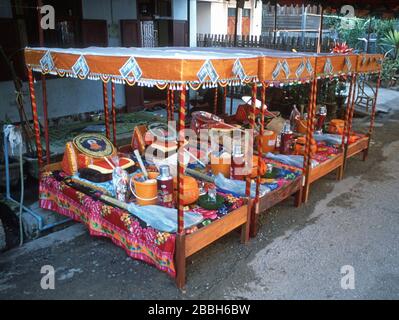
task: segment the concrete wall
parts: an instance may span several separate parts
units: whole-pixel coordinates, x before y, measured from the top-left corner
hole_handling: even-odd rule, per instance
[[[226,2],[212,2],[211,11],[211,33],[218,34],[227,34],[227,10],[228,6]]]
[[[197,5],[197,32],[200,33],[204,34],[211,33],[211,3],[209,2],[198,2]]]
[[[103,108],[101,81],[81,80],[65,78],[63,79],[52,79],[47,81],[48,112],[50,118],[99,110]],[[120,46],[119,25],[119,19],[133,19],[137,18],[136,5],[134,0],[83,0],[83,19],[106,19],[109,24],[109,46]],[[4,121],[6,118],[17,122],[19,118],[15,101],[13,83],[11,82],[0,82],[0,121]],[[123,107],[125,104],[124,85],[116,85],[116,103],[117,107]],[[30,100],[28,88],[28,84],[24,82],[24,91],[25,109],[30,117]],[[41,97],[41,86],[40,81],[35,84],[39,113],[40,115],[42,110]],[[9,0],[0,0],[0,9],[5,8]],[[117,26],[117,33],[112,33],[112,25]],[[113,10],[111,16],[111,1]]]
[[[197,3],[197,32],[203,34],[207,33],[220,34],[227,34],[227,3],[219,0],[220,1],[201,1]]]

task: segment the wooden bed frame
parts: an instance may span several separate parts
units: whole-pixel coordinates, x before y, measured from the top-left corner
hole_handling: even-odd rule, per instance
[[[219,239],[234,230],[241,228],[241,242],[245,244],[249,241],[251,208],[248,204],[248,200],[245,198],[245,204],[239,208],[214,221],[210,224],[190,234],[180,236],[176,234],[175,254],[176,282],[180,288],[180,284],[185,284],[186,274],[186,259]],[[51,171],[62,170],[61,162],[58,162],[43,166],[44,171]],[[130,146],[124,146],[118,150],[122,149],[126,152]]]
[[[321,163],[317,166],[313,168],[309,168],[309,173],[308,184],[304,186],[303,191],[303,202],[307,202],[309,195],[310,191],[310,187],[312,183],[334,171],[336,171],[337,175],[337,180],[342,180],[343,176],[344,168],[344,158],[345,158],[343,153],[339,153],[333,157]]]
[[[348,159],[360,153],[363,153],[363,160],[366,160],[368,154],[369,144],[370,141],[369,136],[365,136],[353,143],[347,145],[346,152],[346,159]]]
[[[255,237],[258,232],[258,224],[259,216],[264,213],[269,209],[273,207],[279,203],[294,195],[294,203],[295,207],[300,207],[302,200],[303,180],[303,176],[302,174],[294,180],[281,187],[266,194],[262,197],[260,197],[258,203],[253,207],[251,215],[250,232],[250,237]]]

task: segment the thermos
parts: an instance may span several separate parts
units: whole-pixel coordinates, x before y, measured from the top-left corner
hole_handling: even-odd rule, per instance
[[[168,165],[164,165],[160,166],[160,173],[157,179],[158,201],[159,205],[166,207],[172,208],[174,204],[173,199],[173,178],[170,173],[170,169]]]
[[[239,180],[244,180],[245,178],[245,172],[244,174],[245,166],[245,159],[244,154],[243,154],[241,149],[241,145],[234,145],[233,147],[233,151],[231,167],[231,175],[232,179]]]
[[[291,130],[290,124],[288,120],[285,124],[281,134],[280,149],[280,153],[286,155],[291,153],[291,149],[293,142],[293,133]]]

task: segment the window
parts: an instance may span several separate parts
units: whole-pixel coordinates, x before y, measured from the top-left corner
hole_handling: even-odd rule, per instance
[[[231,17],[235,17],[236,13],[236,9],[234,8],[228,8],[228,16]]]
[[[251,10],[249,9],[243,9],[242,14],[243,17],[250,17],[250,14]]]

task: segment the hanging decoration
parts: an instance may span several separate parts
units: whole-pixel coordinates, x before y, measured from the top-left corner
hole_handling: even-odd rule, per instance
[[[82,54],[73,66],[72,65],[72,70],[76,76],[82,79],[85,79],[90,72],[90,70],[85,58],[84,57]]]
[[[43,73],[48,73],[54,69],[54,62],[51,55],[50,51],[48,50],[40,60],[40,65],[43,71]]]
[[[135,58],[134,57],[130,57],[126,63],[122,66],[119,71],[123,78],[124,79],[132,78],[129,76],[132,75],[134,79],[129,79],[129,81],[133,81],[132,80],[136,81],[140,80],[140,79],[142,75],[142,71]]]
[[[247,80],[247,76],[243,67],[240,61],[240,58],[239,60],[238,57],[233,66],[233,74],[237,76],[242,81],[243,81]]]
[[[214,85],[215,84],[219,78],[219,76],[210,60],[207,60],[203,65],[197,74],[197,76],[201,83],[203,83],[205,82],[208,77]]]
[[[333,66],[330,58],[327,58],[326,61],[324,68],[324,72],[325,74],[329,74],[329,75],[333,73]]]

